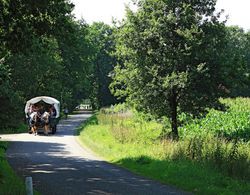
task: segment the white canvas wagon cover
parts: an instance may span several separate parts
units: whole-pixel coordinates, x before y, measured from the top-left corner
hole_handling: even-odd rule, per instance
[[[40,97],[36,97],[31,99],[26,102],[25,109],[25,113],[27,117],[28,110],[31,104],[35,104],[41,101],[42,101],[48,104],[54,105],[54,106],[56,110],[56,117],[57,119],[60,115],[60,102],[56,99],[51,97],[45,96],[38,96]]]

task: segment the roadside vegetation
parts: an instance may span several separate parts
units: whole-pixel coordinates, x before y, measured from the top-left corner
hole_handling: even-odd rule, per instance
[[[111,108],[103,109],[89,120],[80,131],[80,140],[98,154],[104,157],[109,161],[131,170],[144,176],[158,180],[162,182],[174,185],[182,189],[193,192],[197,194],[248,194],[250,190],[250,141],[249,137],[250,131],[250,98],[238,98],[234,99],[220,99],[228,108],[226,112],[210,109],[206,117],[193,119],[185,115],[180,115],[180,121],[182,121],[180,128],[180,136],[179,141],[175,141],[168,136],[171,131],[171,127],[168,120],[164,120],[158,121],[151,119],[149,115],[144,115],[128,109],[125,104],[119,105]]]
[[[0,134],[5,134],[20,133],[26,133],[28,132],[28,128],[27,124],[26,124],[22,122],[20,122],[18,126],[17,124],[17,127],[10,127],[2,128],[0,132],[2,133]]]
[[[17,176],[11,168],[9,164],[5,157],[5,151],[7,147],[7,143],[5,142],[0,142],[0,171],[1,169],[0,176],[0,194],[9,195],[26,194],[25,185],[23,180]]]
[[[137,5],[137,12],[127,8],[125,19],[110,26],[102,23],[87,24],[83,19],[76,21],[72,12],[74,4],[67,0],[33,1],[32,4],[25,0],[0,0],[0,36],[1,40],[0,51],[0,133],[23,132],[24,126],[18,126],[23,120],[23,108],[27,100],[35,96],[45,95],[54,97],[60,101],[62,108],[66,107],[71,111],[85,99],[89,99],[92,107],[97,110],[121,102],[127,103],[101,110],[86,125],[80,137],[86,144],[109,160],[136,172],[180,187],[189,191],[200,193],[249,194],[249,139],[250,135],[249,102],[248,98],[218,99],[222,97],[250,97],[250,32],[236,26],[227,27],[222,19],[223,12],[216,12],[216,0],[197,1],[151,0],[138,0],[133,2]],[[9,168],[0,169],[0,175],[5,176]],[[127,108],[126,104],[130,105],[134,109]]]
[[[84,99],[90,99],[93,107],[98,108],[114,102],[115,100],[108,88],[111,78],[107,77],[108,73],[112,70],[115,63],[115,57],[111,57],[110,52],[114,50],[113,27],[101,23],[87,24],[84,20],[76,21],[72,13],[74,6],[70,1],[64,0],[52,0],[41,3],[36,1],[31,4],[25,0],[15,1],[8,0],[4,1],[0,1],[0,41],[1,39],[0,51],[0,134],[6,129],[14,129],[18,128],[19,123],[23,121],[24,114],[23,112],[26,101],[34,97],[44,95],[54,97],[60,101],[62,108],[67,107],[70,112]]]

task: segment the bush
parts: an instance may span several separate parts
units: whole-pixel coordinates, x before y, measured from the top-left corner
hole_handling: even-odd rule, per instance
[[[180,136],[181,138],[189,137],[193,137],[198,135],[205,136],[210,133],[216,136],[225,138],[227,140],[236,140],[240,139],[246,142],[250,140],[250,98],[236,98],[234,99],[221,99],[220,101],[225,104],[229,108],[225,112],[212,109],[207,114],[204,118],[191,120],[189,116],[182,114],[180,115],[181,120],[184,124],[179,128]]]

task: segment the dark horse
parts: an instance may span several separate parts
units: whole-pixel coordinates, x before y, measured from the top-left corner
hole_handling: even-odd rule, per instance
[[[47,135],[48,135],[48,132],[50,128],[50,115],[49,113],[45,111],[46,112],[41,112],[40,111],[32,113],[30,117],[31,117],[30,120],[31,129],[32,133],[35,133],[33,134],[37,135],[37,132],[38,128],[43,128],[44,130],[44,134]]]

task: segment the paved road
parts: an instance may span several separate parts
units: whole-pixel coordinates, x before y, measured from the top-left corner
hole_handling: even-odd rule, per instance
[[[85,114],[71,115],[67,120],[62,120],[58,127],[58,132],[54,135],[47,136],[41,135],[36,136],[28,134],[5,135],[1,135],[2,139],[6,139],[12,141],[7,151],[8,160],[13,168],[21,177],[32,176],[34,184],[34,188],[38,190],[43,195],[71,195],[96,194],[100,195],[105,194],[124,194],[128,195],[139,194],[184,194],[183,192],[179,191],[172,187],[166,186],[154,181],[148,180],[133,174],[128,171],[105,162],[101,159],[97,157],[90,151],[81,147],[74,136],[75,129],[91,115]]]

